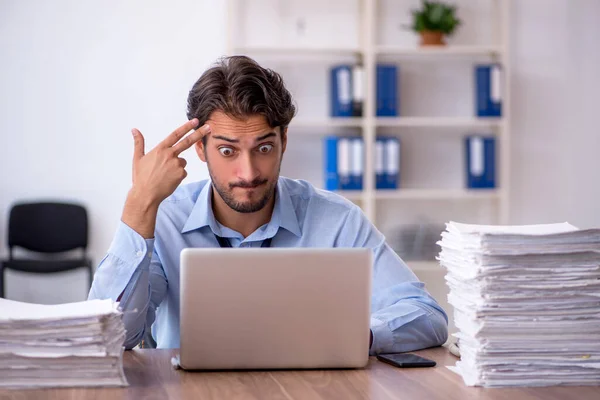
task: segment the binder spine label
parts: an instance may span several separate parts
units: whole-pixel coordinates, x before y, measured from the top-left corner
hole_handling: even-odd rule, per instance
[[[347,138],[340,138],[338,142],[338,169],[340,184],[339,188],[343,190],[347,190],[351,187],[350,180],[350,172],[351,167],[350,160],[351,155],[350,150],[350,140]]]
[[[496,64],[491,67],[490,76],[490,97],[492,102],[496,103],[500,103],[502,99],[501,91],[502,83],[501,69],[499,65]]]
[[[471,175],[479,177],[484,174],[484,145],[483,138],[479,137],[471,137],[469,142],[470,160],[470,171]]]
[[[351,83],[350,78],[351,80],[350,72],[345,68],[341,68],[337,73],[338,97],[340,104],[347,105],[351,103]]]

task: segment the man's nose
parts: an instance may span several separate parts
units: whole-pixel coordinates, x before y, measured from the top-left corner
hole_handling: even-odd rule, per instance
[[[238,169],[238,178],[242,181],[250,183],[260,176],[260,172],[257,167],[256,163],[252,155],[246,153],[242,155],[239,159],[240,163]]]

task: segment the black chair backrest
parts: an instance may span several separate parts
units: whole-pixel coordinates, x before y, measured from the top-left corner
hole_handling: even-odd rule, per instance
[[[88,222],[86,209],[81,205],[62,203],[41,202],[39,203],[22,203],[14,205],[11,209],[9,219],[8,245],[12,255],[12,247],[17,246],[33,251],[51,253],[63,252],[79,248],[86,249],[88,242]]]

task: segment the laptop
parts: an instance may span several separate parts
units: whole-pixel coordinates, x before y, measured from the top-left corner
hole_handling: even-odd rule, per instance
[[[313,248],[257,248],[241,249],[212,248],[208,249],[184,249],[181,253],[180,355],[179,362],[181,368],[193,370],[294,369],[363,368],[368,362],[370,322],[372,254],[370,249],[352,248],[317,249]]]

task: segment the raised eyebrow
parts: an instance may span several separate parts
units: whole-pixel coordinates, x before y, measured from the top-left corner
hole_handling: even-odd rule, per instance
[[[218,135],[212,135],[213,140],[214,139],[218,139],[226,141],[232,143],[239,143],[239,141],[238,139],[234,139],[228,138],[224,136]]]
[[[266,134],[255,139],[255,142],[258,142],[270,137],[276,136],[276,133],[274,132],[270,132]]]

